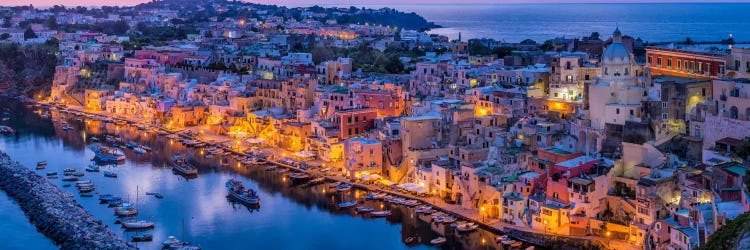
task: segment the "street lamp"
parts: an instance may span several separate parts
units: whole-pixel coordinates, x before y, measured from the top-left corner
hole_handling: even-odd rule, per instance
[[[482,222],[485,222],[485,208],[483,205],[481,208],[482,218]]]
[[[545,234],[547,234],[547,227],[548,221],[545,219],[543,222],[544,226]]]
[[[611,232],[609,231],[606,232],[607,244],[607,248],[610,248],[610,240]]]

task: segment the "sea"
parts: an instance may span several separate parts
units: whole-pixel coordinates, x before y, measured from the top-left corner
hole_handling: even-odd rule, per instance
[[[750,3],[569,3],[567,4],[426,4],[380,5],[357,5],[357,7],[376,8],[388,7],[407,12],[414,12],[443,27],[434,29],[428,32],[447,36],[452,39],[457,39],[460,34],[463,41],[474,38],[489,38],[509,42],[519,42],[525,39],[531,39],[541,43],[546,40],[560,37],[571,38],[587,36],[594,32],[598,32],[607,39],[618,26],[623,34],[642,39],[647,42],[666,42],[683,41],[688,37],[695,41],[719,41],[732,35],[736,41],[750,41]],[[344,3],[334,6],[349,6]]]

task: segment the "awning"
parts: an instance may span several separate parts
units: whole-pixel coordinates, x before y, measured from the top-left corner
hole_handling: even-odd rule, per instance
[[[267,140],[260,138],[250,138],[245,140],[247,143],[254,144],[259,144],[264,142]]]
[[[315,154],[311,152],[305,151],[301,151],[293,154],[293,156],[301,158],[310,158],[315,157]]]
[[[406,184],[401,184],[397,186],[408,191],[419,193],[428,193],[428,192],[427,188],[421,186],[413,183],[404,183]]]

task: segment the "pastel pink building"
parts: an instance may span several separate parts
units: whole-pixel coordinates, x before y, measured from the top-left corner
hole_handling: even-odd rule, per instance
[[[380,141],[372,139],[367,139],[358,137],[344,141],[344,161],[347,173],[352,180],[353,180],[362,175],[367,174],[380,174],[382,171],[382,145]]]
[[[569,204],[570,200],[570,195],[568,187],[570,181],[575,178],[581,176],[581,174],[588,174],[594,165],[600,161],[600,159],[596,159],[592,157],[584,155],[555,164],[549,170],[549,176],[547,180],[547,199],[565,204]]]

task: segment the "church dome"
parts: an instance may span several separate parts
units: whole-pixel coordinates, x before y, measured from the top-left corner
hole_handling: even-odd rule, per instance
[[[602,55],[602,62],[608,63],[621,64],[630,63],[630,54],[627,48],[621,43],[611,43],[605,50]]]

